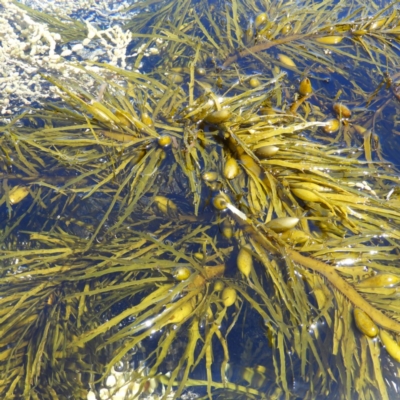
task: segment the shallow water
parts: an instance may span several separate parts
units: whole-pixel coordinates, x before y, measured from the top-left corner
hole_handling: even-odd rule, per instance
[[[135,394],[156,399],[166,391],[178,398],[308,398],[393,398],[398,395],[398,364],[376,339],[371,339],[357,330],[353,317],[354,298],[314,266],[291,261],[291,249],[333,269],[372,305],[398,321],[397,286],[357,290],[357,284],[375,273],[398,274],[399,232],[398,176],[397,85],[398,37],[370,26],[367,17],[380,8],[371,3],[357,26],[348,27],[348,20],[330,32],[327,11],[311,18],[313,10],[299,6],[304,2],[269,4],[267,25],[253,26],[265,6],[257,2],[183,2],[181,7],[155,1],[142,8],[139,3],[127,13],[98,5],[71,11],[70,16],[84,24],[74,26],[69,40],[64,30],[53,51],[64,58],[47,62],[46,38],[32,65],[38,69],[37,59],[46,60],[37,71],[54,77],[36,83],[47,91],[31,90],[25,97],[14,91],[3,109],[1,216],[2,253],[1,296],[4,306],[0,325],[3,333],[0,371],[4,381],[0,392],[37,398],[134,398]],[[296,230],[309,237],[299,243],[290,234],[294,229],[270,230],[266,222],[285,216],[298,219]],[[239,250],[248,247],[253,263],[248,274],[237,268]],[[258,45],[299,33],[307,36],[260,51]],[[253,156],[262,144],[279,147],[279,152],[264,159]],[[310,200],[299,195],[297,189],[317,184],[324,187]],[[297,88],[308,76],[314,92],[303,102]],[[334,112],[334,102],[346,104],[353,114],[347,118]],[[339,129],[331,133],[324,131],[324,120],[340,118]],[[228,179],[225,170],[229,158],[237,161],[238,174]],[[235,291],[235,300],[227,305],[220,283]],[[337,45],[320,43],[315,38],[344,36]],[[83,48],[78,46],[89,36],[88,19],[98,32]],[[393,18],[384,29],[397,27],[397,9],[381,18]],[[235,234],[230,238],[223,235],[227,220]],[[31,108],[35,109],[15,123],[12,117]],[[217,172],[216,181],[204,179],[204,172]],[[215,200],[223,192],[227,195],[217,208]],[[218,107],[230,112],[220,121]],[[189,269],[189,277],[180,280],[182,269]],[[390,330],[378,317],[375,321],[380,327]],[[92,67],[89,61],[112,64]],[[76,69],[71,63],[78,62],[86,69]],[[24,380],[13,378],[21,369]],[[290,11],[299,16],[288,22]],[[19,63],[8,63],[10,71]],[[12,360],[8,349],[16,349]],[[252,86],[251,77],[261,81]],[[13,197],[15,188],[22,198]],[[349,15],[341,9],[337,16]],[[234,64],[229,58],[239,55]]]

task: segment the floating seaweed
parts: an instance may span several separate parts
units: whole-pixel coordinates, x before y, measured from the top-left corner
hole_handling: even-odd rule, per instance
[[[81,85],[75,77],[45,76],[61,99],[25,112],[0,125],[1,166],[0,211],[1,218],[0,329],[0,393],[3,398],[52,399],[138,398],[151,394],[160,398],[181,398],[193,391],[204,398],[330,398],[390,399],[397,395],[400,323],[398,298],[400,234],[399,176],[384,157],[386,149],[378,134],[387,128],[387,118],[398,106],[396,66],[398,59],[399,16],[396,5],[358,4],[348,7],[342,2],[237,2],[182,0],[168,3],[146,2],[131,5],[139,11],[124,28],[132,31],[132,63],[126,68],[88,61],[74,65],[91,85]],[[145,62],[145,52],[136,49],[158,47],[151,62]],[[63,35],[65,25],[52,27]],[[72,24],[67,35],[75,37]]]

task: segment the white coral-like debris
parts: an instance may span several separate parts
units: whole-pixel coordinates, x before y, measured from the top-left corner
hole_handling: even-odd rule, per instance
[[[121,0],[72,0],[68,1],[60,0],[20,0],[24,4],[32,8],[60,18],[68,17],[83,10],[87,10],[87,16],[81,21],[86,24],[87,32],[86,38],[62,45],[64,40],[59,33],[53,32],[51,27],[44,23],[35,21],[24,9],[8,0],[0,0],[0,113],[6,115],[20,112],[23,107],[34,102],[40,102],[49,97],[57,97],[57,91],[52,90],[44,78],[39,74],[62,76],[75,78],[80,82],[87,85],[89,89],[92,82],[90,77],[82,76],[82,69],[74,67],[74,60],[99,60],[126,68],[126,49],[132,38],[131,32],[122,30],[123,18],[119,13],[129,5]],[[96,17],[102,18],[102,25],[106,17],[109,21],[109,29],[99,29],[96,24]]]
[[[115,65],[120,59],[122,68],[126,68],[125,56],[126,58],[126,48],[132,39],[132,35],[130,31],[124,32],[120,26],[115,25],[111,28],[97,33],[103,46],[107,51],[107,52],[110,57],[110,64]],[[104,39],[107,38],[108,40]]]

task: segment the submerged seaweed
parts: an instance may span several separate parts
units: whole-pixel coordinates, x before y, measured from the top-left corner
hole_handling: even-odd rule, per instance
[[[400,233],[399,175],[384,158],[396,127],[399,17],[396,5],[321,2],[179,1],[164,3],[152,1],[131,5],[141,11],[124,28],[132,30],[132,64],[125,69],[90,61],[76,65],[91,86],[69,78],[45,76],[58,92],[61,100],[27,112],[0,126],[1,187],[0,354],[1,398],[52,399],[86,399],[89,395],[129,399],[152,394],[161,398],[183,398],[193,392],[208,399],[273,398],[385,399],[397,397],[400,348],[396,341],[400,331],[400,310],[398,300]],[[147,62],[144,49],[157,49]]]

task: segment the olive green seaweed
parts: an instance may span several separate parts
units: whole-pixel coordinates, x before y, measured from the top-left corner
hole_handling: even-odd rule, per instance
[[[44,76],[59,98],[0,121],[0,265],[0,397],[6,399],[87,399],[89,390],[99,399],[101,391],[111,398],[189,398],[193,393],[202,399],[384,399],[397,398],[400,352],[400,305],[399,301],[400,207],[399,172],[386,158],[398,153],[399,63],[400,16],[397,3],[328,1],[182,0],[164,2],[152,0],[132,3],[119,14],[133,37],[127,55],[127,67],[92,61],[72,62],[76,76]],[[67,43],[86,38],[85,24],[78,20],[59,19],[15,2],[35,19],[45,23]],[[110,373],[117,381],[110,385]]]

